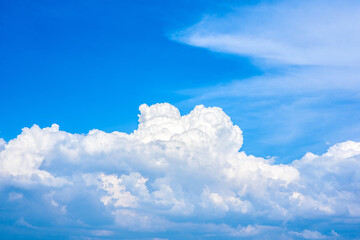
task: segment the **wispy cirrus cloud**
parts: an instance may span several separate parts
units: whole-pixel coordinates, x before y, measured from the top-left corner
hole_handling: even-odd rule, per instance
[[[359,51],[360,31],[354,23],[360,21],[360,4],[352,1],[275,1],[275,3],[265,4],[249,7],[235,8],[233,12],[221,17],[213,16],[205,16],[202,21],[189,28],[174,34],[172,38],[187,44],[216,51],[249,56],[262,59],[271,64],[312,65],[339,66],[359,66],[360,62]]]
[[[269,3],[263,3],[253,6],[234,8],[227,14],[219,16],[215,15],[207,15],[198,23],[173,34],[172,39],[176,41],[196,47],[204,48],[212,51],[250,57],[254,64],[263,70],[263,74],[245,79],[230,79],[217,85],[199,89],[191,89],[180,92],[190,96],[190,99],[183,104],[204,103],[223,107],[243,128],[257,136],[256,139],[248,139],[251,144],[247,146],[249,150],[263,155],[264,153],[256,150],[256,145],[261,144],[269,150],[275,147],[294,150],[295,144],[298,149],[303,144],[312,149],[324,149],[326,143],[334,143],[348,139],[359,140],[359,111],[360,101],[359,94],[360,84],[359,71],[360,61],[359,54],[360,30],[355,22],[359,19],[360,4],[352,1],[276,1]],[[271,153],[285,158],[290,152],[275,151]],[[297,152],[293,157],[300,157],[304,150]]]

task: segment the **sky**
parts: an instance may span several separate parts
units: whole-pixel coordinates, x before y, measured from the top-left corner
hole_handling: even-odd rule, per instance
[[[111,1],[16,1],[0,1],[0,182],[0,233],[3,239],[311,239],[360,239],[360,55],[360,29],[357,24],[360,20],[360,3],[353,1],[232,1],[172,1]]]

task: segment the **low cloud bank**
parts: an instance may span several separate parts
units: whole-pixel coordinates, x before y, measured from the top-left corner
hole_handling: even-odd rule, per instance
[[[289,221],[299,219],[356,219],[360,217],[360,143],[351,141],[340,143],[331,147],[322,155],[307,153],[304,157],[289,164],[276,164],[272,158],[266,159],[248,155],[241,150],[243,139],[242,132],[220,108],[197,106],[187,115],[181,116],[177,108],[169,104],[140,105],[139,126],[132,134],[117,132],[107,133],[95,129],[86,134],[73,134],[58,130],[59,126],[55,124],[50,127],[41,129],[36,125],[30,128],[24,128],[20,135],[6,143],[2,141],[0,156],[0,185],[2,192],[12,189],[4,200],[12,204],[25,201],[29,194],[22,194],[22,190],[29,192],[39,192],[44,202],[67,222],[76,221],[79,217],[73,207],[79,195],[85,196],[84,201],[112,220],[106,220],[119,227],[128,230],[157,232],[176,228],[179,218],[184,228],[184,222],[210,222],[217,219],[254,219],[260,217],[269,221]],[[261,232],[250,226],[238,228],[238,232],[244,235]],[[288,233],[297,236],[317,235],[319,240],[323,235],[314,231]],[[17,219],[28,219],[20,215]],[[85,216],[83,224],[88,224]]]

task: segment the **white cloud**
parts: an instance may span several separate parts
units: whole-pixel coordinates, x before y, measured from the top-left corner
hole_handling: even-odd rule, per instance
[[[326,214],[346,214],[358,217],[360,216],[359,195],[360,186],[356,183],[360,180],[360,142],[347,141],[330,147],[326,153],[320,156],[308,152],[302,159],[293,162],[292,165],[300,171],[301,175],[302,193],[295,193],[292,195],[296,198],[300,208],[309,210],[309,212],[314,210],[322,212]]]
[[[99,236],[102,237],[107,236],[111,236],[115,233],[113,231],[105,230],[91,230],[90,233],[95,236]]]
[[[289,232],[292,234],[296,236],[298,236],[304,239],[329,239],[328,236],[326,236],[317,231],[313,231],[305,229],[301,232],[293,232],[295,231]]]
[[[15,224],[15,225],[28,228],[34,229],[38,229],[38,227],[32,225],[26,221],[25,221],[23,217],[22,217],[16,221]]]
[[[62,137],[59,133],[59,127],[55,124],[50,128],[41,129],[35,125],[30,129],[24,127],[22,134],[7,143],[4,148],[0,153],[0,176],[12,178],[19,182],[40,182],[47,185],[62,185],[66,183],[66,180],[61,178],[57,178],[53,176],[48,172],[39,169],[44,160],[44,155],[50,154],[56,142],[61,141]]]
[[[223,79],[219,84],[198,89],[188,89],[180,91],[190,96],[183,104],[189,107],[200,103],[221,106],[241,123],[243,130],[256,132],[256,138],[247,140],[247,147],[257,154],[266,155],[255,147],[260,144],[272,155],[282,155],[284,159],[293,153],[293,157],[300,157],[304,152],[299,143],[311,150],[325,148],[325,142],[336,143],[350,139],[359,141],[359,112],[360,100],[359,96],[360,84],[359,72],[360,60],[359,53],[360,31],[358,27],[360,6],[359,2],[351,1],[269,1],[247,6],[236,7],[237,3],[233,3],[227,14],[218,14],[204,15],[200,22],[172,34],[172,40],[182,43],[216,52],[220,52],[245,57],[261,70],[257,75],[245,78]],[[293,149],[284,153],[280,149]],[[239,65],[239,69],[247,66]]]
[[[102,203],[105,209],[114,216],[117,225],[134,230],[159,231],[175,225],[169,219],[179,217],[190,220],[192,217],[201,215],[206,219],[223,218],[229,216],[260,216],[266,219],[316,218],[327,216],[360,217],[359,201],[360,157],[360,143],[349,141],[333,146],[324,155],[307,154],[301,159],[288,164],[274,164],[272,159],[267,159],[251,156],[239,151],[243,141],[242,132],[220,108],[207,108],[199,105],[187,115],[181,116],[178,110],[169,104],[157,104],[152,106],[140,105],[139,128],[131,134],[117,132],[107,133],[95,129],[84,135],[72,134],[62,131],[55,125],[50,128],[41,129],[36,125],[29,129],[25,128],[17,138],[9,141],[0,153],[1,179],[3,185],[16,185],[20,183],[30,189],[42,187],[50,191],[46,198],[50,206],[60,210],[61,214],[70,214],[75,209],[71,205],[68,189],[88,194],[92,200]],[[240,229],[238,234],[245,234],[253,232],[251,227]],[[51,193],[64,188],[64,198]],[[51,181],[60,179],[65,185],[53,185]],[[33,178],[42,174],[48,178]]]
[[[194,46],[207,48],[214,51],[224,52],[261,58],[273,62],[301,65],[313,65],[356,66],[360,65],[359,51],[360,31],[355,22],[360,21],[360,5],[352,1],[334,1],[330,3],[326,1],[280,1],[270,4],[260,4],[256,6],[236,9],[232,12],[222,17],[212,16],[206,16],[197,24],[173,35],[174,39]]]
[[[171,223],[164,218],[154,215],[150,213],[142,212],[138,212],[134,210],[122,209],[118,209],[113,213],[115,216],[115,221],[118,226],[132,230],[139,231],[148,231],[152,232],[163,231],[170,227]]]
[[[10,192],[8,195],[8,201],[15,201],[19,200],[23,198],[23,194],[15,192]]]
[[[59,203],[54,199],[55,191],[52,191],[44,195],[44,198],[49,205],[53,208],[57,209],[61,214],[66,214],[67,212],[67,206]]]
[[[136,207],[137,203],[137,198],[127,191],[125,191],[125,186],[121,185],[122,181],[122,179],[117,177],[116,175],[110,175],[101,174],[100,179],[102,183],[102,187],[107,193],[107,195],[103,196],[100,200],[105,204],[103,205],[107,205],[114,200],[113,206],[117,207]]]

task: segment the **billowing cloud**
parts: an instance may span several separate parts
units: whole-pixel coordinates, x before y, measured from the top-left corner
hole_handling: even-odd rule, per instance
[[[182,222],[194,223],[202,215],[201,222],[211,222],[215,219],[253,219],[247,224],[255,224],[258,217],[272,221],[293,221],[297,219],[350,218],[360,218],[360,185],[360,143],[351,141],[341,143],[331,147],[324,155],[307,154],[302,158],[289,164],[276,164],[272,158],[266,159],[248,155],[241,150],[243,139],[242,132],[220,108],[198,106],[187,115],[181,116],[177,108],[169,104],[140,105],[139,128],[130,134],[118,132],[107,133],[95,129],[86,134],[73,134],[61,131],[57,125],[42,129],[35,125],[30,128],[24,128],[22,133],[16,138],[9,141],[0,153],[0,180],[3,191],[10,187],[17,187],[17,192],[11,190],[6,196],[6,201],[12,204],[26,200],[31,194],[19,193],[23,191],[40,191],[42,201],[66,222],[89,225],[94,220],[83,218],[80,223],[79,207],[73,202],[80,196],[83,204],[90,204],[94,211],[101,211],[106,222],[110,221],[122,229],[156,232],[180,227],[190,227]],[[263,230],[249,226],[236,229],[238,235],[255,235]],[[105,232],[113,230],[104,228]]]

